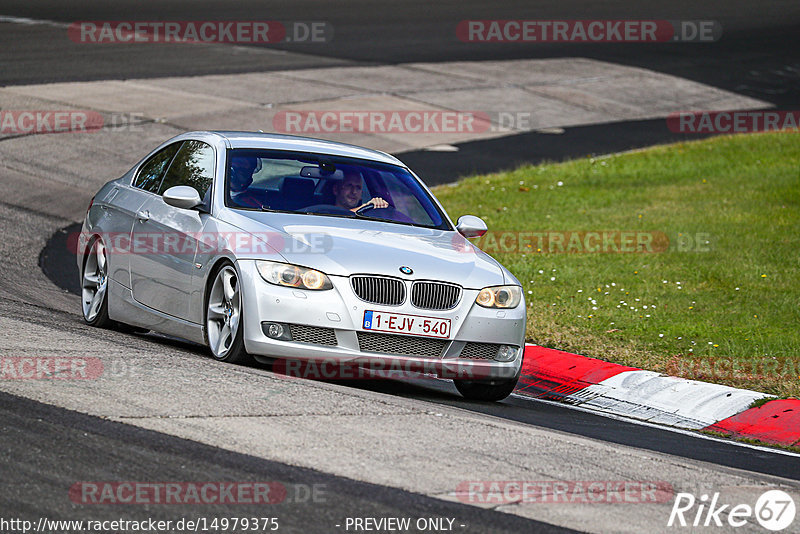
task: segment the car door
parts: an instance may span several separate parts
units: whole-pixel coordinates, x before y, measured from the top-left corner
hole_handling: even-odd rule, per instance
[[[210,145],[196,139],[183,142],[173,159],[155,195],[148,199],[140,208],[135,218],[131,239],[134,252],[130,258],[131,287],[134,299],[144,305],[159,311],[185,320],[189,318],[189,299],[191,294],[195,252],[202,228],[208,215],[206,210],[176,208],[165,203],[162,196],[165,191],[176,185],[184,185],[194,187],[210,208],[210,191],[215,169],[215,149]]]
[[[127,288],[131,288],[130,271],[130,238],[136,215],[144,203],[156,194],[166,170],[182,143],[178,142],[164,147],[148,158],[139,166],[130,184],[115,186],[102,201],[110,215],[106,227],[107,250],[113,252],[109,261],[113,267],[110,272],[113,279]]]

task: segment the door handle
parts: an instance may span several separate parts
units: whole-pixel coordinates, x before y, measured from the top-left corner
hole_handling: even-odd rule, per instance
[[[143,210],[138,212],[137,217],[138,220],[143,223],[148,221],[150,218],[150,214],[148,210]]]

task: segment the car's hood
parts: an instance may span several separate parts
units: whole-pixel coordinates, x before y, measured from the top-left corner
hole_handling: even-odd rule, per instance
[[[475,247],[457,232],[432,229],[367,220],[320,216],[230,210],[228,218],[229,222],[254,235],[266,233],[268,242],[287,262],[317,269],[331,275],[347,276],[358,273],[371,273],[403,278],[450,281],[474,289],[504,283],[503,270],[495,260]],[[414,270],[411,276],[404,276],[399,269],[404,266]]]

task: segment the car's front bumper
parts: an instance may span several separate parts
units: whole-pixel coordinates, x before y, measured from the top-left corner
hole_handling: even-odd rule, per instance
[[[526,317],[524,298],[517,308],[504,310],[482,308],[474,303],[478,290],[464,289],[461,299],[455,309],[444,311],[418,309],[407,302],[400,306],[383,306],[364,302],[355,295],[347,277],[330,276],[334,289],[322,291],[312,291],[281,287],[267,283],[259,274],[254,260],[241,260],[237,262],[243,292],[244,340],[246,350],[257,358],[261,356],[311,361],[327,364],[329,370],[341,364],[342,378],[348,378],[345,364],[363,364],[374,370],[403,370],[412,373],[419,371],[448,378],[479,379],[513,378],[521,367],[524,344]],[[451,334],[446,340],[375,332],[363,328],[363,316],[367,310],[422,316],[450,320]],[[304,341],[284,341],[268,337],[264,323],[277,323],[302,330]],[[492,349],[504,345],[518,349],[512,361],[498,361],[491,358]]]

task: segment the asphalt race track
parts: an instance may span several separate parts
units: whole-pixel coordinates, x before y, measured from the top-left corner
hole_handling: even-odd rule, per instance
[[[469,403],[445,381],[310,381],[282,378],[265,366],[233,366],[214,362],[202,347],[154,334],[138,335],[86,327],[79,311],[77,269],[67,243],[96,188],[133,165],[155,142],[178,133],[172,124],[146,123],[143,134],[104,139],[104,135],[0,135],[0,355],[4,357],[80,357],[102,362],[103,373],[92,380],[0,380],[0,533],[24,532],[1,521],[15,518],[80,520],[278,517],[281,532],[359,532],[347,518],[451,519],[455,532],[675,532],[667,527],[672,501],[617,504],[545,502],[480,502],[456,492],[468,481],[654,481],[697,496],[715,493],[750,504],[768,488],[800,492],[800,455],[606,417],[560,405],[513,396],[498,404]],[[0,102],[3,109],[34,109],[42,100],[1,90],[35,84],[236,74],[334,67],[578,57],[652,70],[760,101],[778,109],[797,109],[800,97],[800,7],[796,2],[586,2],[332,2],[301,0],[294,2],[72,2],[5,0],[0,7]],[[432,184],[449,182],[457,176],[509,168],[524,163],[606,153],[688,138],[665,129],[661,118],[566,126],[562,132],[538,131],[454,143],[458,151],[407,150],[400,157]],[[328,21],[334,30],[331,42],[264,45],[86,45],[66,40],[66,27],[75,20],[231,20]],[[463,19],[549,19],[617,19],[716,20],[723,26],[723,38],[716,43],[476,44],[457,41],[454,27]],[[276,504],[91,504],[69,492],[76,485],[98,482],[180,483],[221,482],[273,482],[286,489],[286,497]],[[764,532],[754,521],[736,532]],[[83,528],[52,528],[45,531],[89,532]]]
[[[4,431],[19,444],[3,458],[4,484],[9,488],[26,488],[3,504],[32,515],[53,517],[71,514],[70,506],[61,506],[58,498],[65,485],[70,485],[76,480],[90,480],[97,476],[98,464],[109,465],[119,457],[133,459],[115,473],[129,480],[197,480],[278,481],[287,489],[285,500],[272,505],[271,513],[278,515],[288,525],[302,525],[305,531],[320,532],[329,530],[345,516],[423,516],[435,510],[438,515],[456,518],[459,524],[468,524],[471,532],[516,532],[533,530],[537,532],[558,532],[562,531],[546,524],[461,504],[443,502],[413,493],[332,476],[309,469],[289,466],[219,449],[126,425],[100,419],[0,393],[2,404],[0,418]],[[235,505],[210,507],[199,505],[180,509],[188,517],[239,515]],[[103,507],[94,517],[100,520],[116,520],[120,514],[112,507]],[[170,520],[175,515],[164,506],[150,514],[155,520]],[[41,450],[69,449],[69,462],[64,462],[62,457],[42,455]]]

